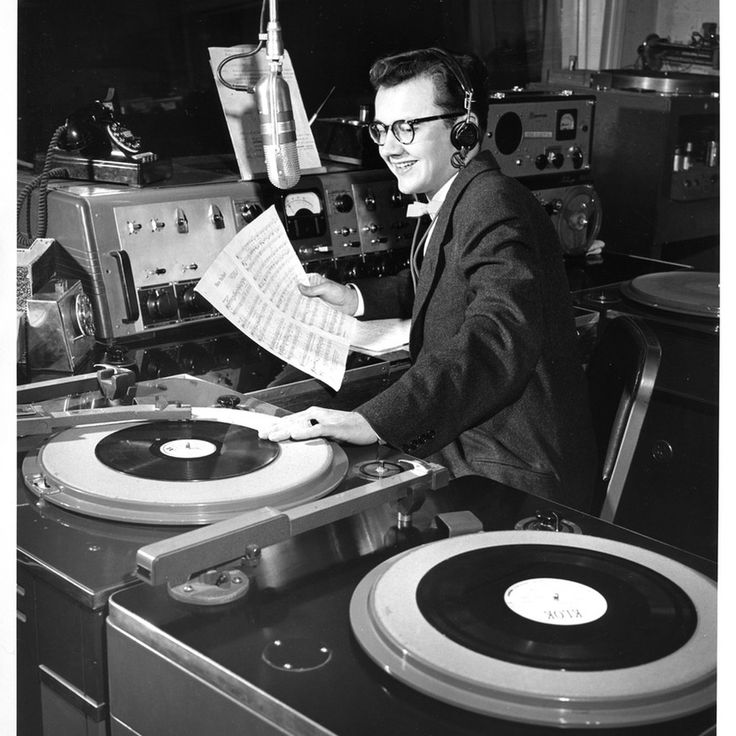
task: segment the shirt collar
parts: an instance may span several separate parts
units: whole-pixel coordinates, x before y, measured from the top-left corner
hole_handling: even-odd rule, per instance
[[[427,213],[433,221],[443,203],[452,184],[457,176],[455,173],[435,194],[427,203],[419,202],[413,202],[408,205],[407,212],[407,217],[420,217]]]

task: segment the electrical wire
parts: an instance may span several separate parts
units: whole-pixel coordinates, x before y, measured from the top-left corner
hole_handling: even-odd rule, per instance
[[[66,124],[58,127],[53,133],[45,155],[43,168],[40,174],[25,186],[18,197],[16,215],[18,229],[17,234],[17,245],[23,248],[29,248],[33,240],[30,207],[26,207],[25,230],[21,230],[21,221],[26,201],[34,189],[40,188],[35,238],[36,237],[44,238],[46,234],[48,219],[47,205],[48,183],[51,178],[68,178],[68,170],[62,167],[52,168],[53,159],[52,154],[58,147],[59,138],[66,129]]]
[[[222,77],[222,70],[224,66],[234,60],[254,56],[264,47],[264,41],[266,37],[265,20],[265,13],[267,0],[263,0],[261,10],[259,24],[259,38],[258,43],[253,50],[228,56],[219,63],[216,73],[221,84],[230,89],[237,91],[244,91],[250,94],[254,94],[255,88],[249,85],[236,85],[229,82]]]

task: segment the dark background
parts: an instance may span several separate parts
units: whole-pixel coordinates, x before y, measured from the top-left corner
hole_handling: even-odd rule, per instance
[[[226,153],[232,150],[209,63],[207,47],[257,43],[261,0],[65,0],[18,0],[18,158],[26,162],[46,150],[53,131],[65,121],[67,115],[94,100],[104,98],[109,87],[115,87],[131,128],[143,137],[146,148],[166,157]],[[321,112],[323,116],[357,117],[359,104],[373,101],[366,71],[380,54],[436,44],[452,50],[473,50],[487,62],[493,88],[503,89],[541,79],[545,0],[280,0],[278,6],[284,44],[292,59],[308,117],[314,113],[333,85],[337,88]]]

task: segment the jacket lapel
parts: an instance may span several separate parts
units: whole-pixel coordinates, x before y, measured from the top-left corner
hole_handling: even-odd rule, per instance
[[[442,272],[444,258],[443,249],[446,242],[446,233],[452,212],[458,199],[470,181],[483,170],[500,168],[489,152],[482,152],[470,162],[466,168],[461,171],[452,185],[444,202],[438,213],[433,231],[430,237],[422,263],[414,301],[410,338],[410,353],[415,358],[423,341],[424,316],[428,299],[435,287],[436,283]]]

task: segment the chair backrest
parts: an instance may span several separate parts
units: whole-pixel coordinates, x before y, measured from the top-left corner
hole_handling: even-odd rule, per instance
[[[600,503],[600,518],[612,522],[617,512],[654,386],[661,359],[661,346],[651,327],[643,319],[624,314],[606,322],[605,328],[590,358],[587,371],[594,427],[599,449],[600,468],[598,496],[596,503]]]

